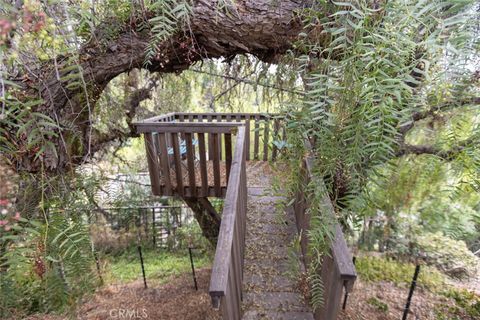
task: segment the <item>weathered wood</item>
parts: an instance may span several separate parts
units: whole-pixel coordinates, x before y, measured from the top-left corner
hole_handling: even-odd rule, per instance
[[[220,169],[220,164],[219,141],[219,134],[215,133],[211,136],[213,137],[212,141],[213,147],[213,167],[214,185],[215,191],[216,193],[220,193],[221,174]]]
[[[196,133],[200,132],[207,133],[226,133],[237,127],[239,124],[235,122],[214,122],[210,123],[200,122],[191,122],[193,123],[185,122],[181,123],[169,122],[164,122],[160,123],[140,123],[136,125],[138,133],[151,132],[172,132],[183,133],[187,132],[192,133]]]
[[[275,118],[274,121],[273,132],[272,151],[272,161],[275,161],[277,156],[278,149],[275,143],[278,139],[279,135],[279,130],[280,126],[279,119]]]
[[[246,161],[249,161],[250,159],[250,143],[251,145],[250,136],[250,129],[251,131],[250,124],[250,117],[247,117],[246,121],[245,119],[245,125],[246,143]]]
[[[162,175],[164,179],[165,185],[165,195],[172,195],[172,186],[170,176],[170,168],[169,164],[167,147],[166,138],[166,134],[164,133],[159,133],[158,135],[159,145],[160,151],[159,149],[160,157],[161,169]]]
[[[208,135],[208,150],[209,156],[208,158],[210,161],[213,160],[213,138],[212,133],[209,132]],[[207,116],[207,121],[210,125],[212,122],[212,115],[210,114],[208,115]]]
[[[185,115],[181,114],[183,115],[179,115],[178,120],[178,122],[183,123],[185,120]],[[176,131],[180,133],[181,140],[185,140],[185,131]],[[193,125],[190,123],[185,124],[188,126],[189,126]],[[165,123],[165,125],[168,125],[168,123]],[[177,127],[180,124],[176,124]]]
[[[342,294],[344,289],[350,291],[356,278],[355,268],[352,262],[352,258],[339,224],[335,222],[333,225],[334,238],[331,244],[330,253],[323,258],[321,270],[318,270],[323,280],[324,292],[324,304],[315,313],[315,320],[333,320],[337,318],[341,306]],[[301,236],[300,243],[304,262],[307,269],[310,260],[308,244],[308,232],[310,224],[311,213],[307,213],[309,202],[303,190],[312,179],[313,159],[309,157],[303,161],[302,169],[303,187],[297,192],[293,207],[296,219],[297,229]],[[335,215],[333,206],[325,191],[323,199],[322,212],[321,214],[329,216],[335,220]],[[323,181],[314,181],[320,189],[325,189],[323,185]]]
[[[186,152],[187,160],[187,164],[189,180],[189,186],[192,190],[194,196],[196,196],[196,189],[195,170],[196,172],[194,154],[192,139],[192,134],[190,133],[185,133]]]
[[[213,195],[220,196],[225,195],[222,183],[228,182],[231,170],[232,156],[234,150],[231,135],[236,133],[237,127],[245,126],[245,149],[246,161],[251,159],[251,141],[252,126],[255,126],[254,135],[254,157],[257,161],[260,157],[260,129],[264,137],[267,129],[266,138],[268,142],[268,128],[271,117],[265,114],[235,113],[205,113],[201,114],[189,113],[173,113],[168,115],[147,119],[136,124],[138,132],[153,133],[157,138],[153,139],[153,149],[157,152],[158,180],[158,185],[155,192],[159,195],[186,195],[193,196],[199,191],[199,195],[212,196],[210,185],[203,186],[203,182],[211,183],[214,190]],[[196,147],[195,139],[203,144],[204,150],[198,153],[200,159],[205,156],[204,163],[197,167],[195,165]],[[208,182],[208,166],[207,157],[212,163],[214,180]],[[225,160],[225,173],[220,172],[220,161]],[[265,147],[264,141],[262,161],[267,155],[269,146]],[[167,168],[175,170],[175,178],[169,176]],[[176,147],[172,138],[172,133],[177,136]],[[160,142],[160,136],[165,136],[165,143]],[[202,166],[207,169],[207,173],[201,173]],[[174,149],[178,149],[178,160],[175,155]],[[180,179],[180,175],[187,176],[186,180]],[[222,180],[222,174],[226,174],[226,180]],[[183,138],[181,147],[179,136]],[[278,122],[273,126],[278,129]],[[204,141],[200,142],[201,134]],[[182,164],[179,168],[178,161]],[[214,146],[214,134],[216,141]],[[200,173],[200,181],[197,180]],[[186,160],[184,164],[180,162]],[[199,173],[194,172],[198,169]]]
[[[245,131],[245,127],[240,127],[237,136],[229,183],[226,196],[217,246],[210,284],[210,292],[213,306],[221,309],[223,319],[240,319],[241,315],[240,303],[242,295],[241,290],[243,275],[243,262],[246,214],[246,202]]]
[[[200,169],[201,181],[202,181],[201,188],[201,196],[206,197],[208,196],[208,181],[206,153],[205,138],[205,134],[203,133],[199,133],[198,135],[199,147]]]
[[[168,113],[166,114],[149,118],[139,121],[135,124],[137,125],[140,123],[148,122],[149,123],[154,122],[158,122],[166,120],[166,121],[170,121],[171,117],[175,115],[175,113]]]
[[[223,112],[219,113],[219,112],[194,113],[186,112],[173,112],[175,113],[170,113],[167,115],[174,115],[175,119],[179,119],[180,115],[186,116],[184,115],[193,115],[193,119],[197,119],[202,116],[204,116],[202,117],[209,116],[219,117],[222,119],[226,119],[227,115],[228,116],[236,118],[239,117],[243,120],[247,118],[248,117],[253,117],[257,115],[259,115],[261,119],[263,119],[267,116],[265,114],[257,113],[239,112],[241,113],[229,112],[231,113]],[[163,116],[158,116],[160,117],[155,117],[146,119],[143,121],[147,121],[149,122],[153,119],[155,119],[161,117],[165,117]],[[278,114],[270,114],[268,115],[274,116],[278,116]]]
[[[152,133],[144,133],[144,137],[146,148],[148,168],[151,181],[152,191],[153,195],[160,195],[160,179],[159,174],[160,170],[158,162],[158,159],[152,135]]]
[[[223,154],[222,147],[222,134],[218,135],[218,159],[221,160],[222,160],[222,152]],[[217,125],[222,122],[222,115],[216,115]]]
[[[175,168],[176,180],[176,189],[177,193],[181,196],[183,196],[184,192],[183,183],[182,166],[181,161],[181,157],[179,145],[179,141],[178,134],[176,133],[172,133],[172,142],[174,157]]]
[[[263,141],[264,139],[263,152],[263,159],[264,161],[268,161],[268,157],[269,141],[269,122],[265,120],[264,123],[264,134]]]
[[[259,115],[255,115],[254,120],[255,124],[254,125],[254,159],[257,160],[259,159],[259,130],[260,132],[259,121],[260,117]]]
[[[226,134],[224,135],[225,141],[225,149],[226,169],[226,176],[227,186],[228,184],[229,178],[232,162],[232,135],[230,134]]]

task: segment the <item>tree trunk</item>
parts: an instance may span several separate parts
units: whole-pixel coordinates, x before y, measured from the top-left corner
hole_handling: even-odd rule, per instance
[[[39,94],[44,102],[32,110],[48,116],[57,122],[61,129],[57,131],[58,137],[47,136],[57,150],[45,149],[39,158],[35,152],[25,152],[10,159],[20,171],[37,172],[43,170],[53,173],[61,173],[82,162],[103,147],[102,140],[91,128],[92,122],[91,115],[96,102],[109,81],[118,75],[136,68],[144,68],[145,52],[151,37],[149,32],[135,30],[135,26],[125,25],[117,38],[106,43],[101,43],[103,30],[108,30],[109,25],[105,24],[97,29],[98,36],[78,50],[78,59],[58,57],[56,63],[52,61],[45,63],[40,70],[32,70],[37,76],[11,80],[21,83],[28,95],[28,99],[37,99]],[[250,53],[264,61],[273,62],[288,50],[302,28],[300,19],[294,14],[306,4],[299,0],[278,1],[263,0],[255,1],[247,0],[235,1],[235,6],[228,9],[228,13],[223,10],[219,10],[217,1],[209,0],[196,0],[193,5],[193,14],[185,28],[160,45],[157,54],[147,69],[153,72],[180,72],[186,69],[192,64],[200,60],[223,57],[230,59],[237,54]],[[28,149],[25,137],[16,138],[15,128],[11,128],[11,134],[8,138],[20,148]],[[82,70],[81,82],[77,77],[65,81],[66,76],[72,76]],[[76,64],[71,61],[80,61],[78,68],[70,68]],[[84,85],[68,86],[74,82],[80,82]]]
[[[194,213],[195,218],[198,222],[202,230],[203,235],[206,237],[213,246],[216,246],[217,241],[220,228],[221,221],[220,217],[211,204],[207,198],[184,198],[185,203],[191,208]]]

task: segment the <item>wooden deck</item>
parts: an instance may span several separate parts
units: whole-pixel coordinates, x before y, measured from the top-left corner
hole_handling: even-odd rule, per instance
[[[284,200],[274,196],[270,190],[273,174],[267,161],[275,161],[282,150],[274,142],[286,142],[285,120],[277,115],[245,114],[197,114],[173,113],[145,120],[136,124],[138,133],[144,133],[152,192],[156,195],[181,197],[200,216],[199,222],[220,225],[209,290],[213,308],[220,309],[223,320],[284,319],[294,319],[336,320],[339,313],[343,292],[351,290],[356,277],[355,269],[340,226],[336,223],[329,255],[324,256],[316,273],[321,276],[324,287],[323,305],[312,313],[297,283],[301,279],[287,276],[292,262],[292,269],[309,267],[310,255],[308,233],[310,229],[310,199],[305,190],[298,190],[293,203],[285,212],[277,212],[277,202]],[[313,180],[312,169],[313,159],[309,156],[302,161],[303,189],[311,182],[324,189],[323,180]],[[301,262],[289,259],[289,248],[297,234],[300,238]],[[323,205],[318,214],[329,216],[335,219],[335,211],[326,192],[323,197]],[[220,197],[225,198],[220,224],[220,216],[206,197]]]
[[[271,184],[272,172],[268,164],[264,162],[256,162],[247,164],[247,183],[248,189],[247,214],[243,287],[243,301],[242,306],[243,320],[266,319],[313,320],[313,315],[299,288],[299,283],[293,279],[292,268],[292,263],[296,263],[298,268],[304,266],[298,261],[288,260],[288,254],[297,231],[293,213],[280,212],[275,205],[284,199],[272,195],[270,190]]]

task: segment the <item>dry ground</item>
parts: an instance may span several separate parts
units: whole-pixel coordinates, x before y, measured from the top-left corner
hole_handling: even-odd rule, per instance
[[[193,289],[191,274],[186,274],[172,279],[169,283],[143,290],[143,283],[139,280],[123,285],[113,285],[99,289],[97,293],[80,304],[75,315],[70,317],[62,316],[32,316],[25,320],[58,320],[63,319],[98,320],[128,319],[183,320],[215,320],[220,319],[218,314],[212,310],[208,293],[210,270],[206,269],[199,269],[197,275],[199,286],[198,292]],[[400,288],[388,282],[368,283],[358,280],[352,294],[348,299],[347,310],[341,314],[338,320],[400,320],[408,293],[408,288]],[[453,305],[452,300],[436,295],[424,290],[417,289],[414,295],[408,320],[436,320],[434,309],[440,305],[449,306]],[[388,310],[384,311],[367,302],[372,296],[388,305]],[[465,315],[456,319],[469,320],[475,320]],[[124,318],[119,317],[119,312],[124,312]],[[130,317],[126,315],[127,310],[131,312]],[[149,317],[142,317],[145,313]]]
[[[349,295],[346,311],[342,313],[339,320],[371,320],[375,319],[382,320],[398,320],[402,318],[403,313],[408,294],[409,288],[400,288],[389,282],[366,283],[360,280],[355,283],[353,294]],[[420,319],[424,320],[437,319],[434,312],[435,305],[442,304],[449,305],[453,302],[444,297],[435,295],[426,290],[416,289],[412,301],[408,318],[410,320]],[[382,311],[379,307],[367,302],[372,297],[386,304],[389,310]]]
[[[143,287],[143,282],[139,280],[124,285],[112,285],[99,289],[97,293],[85,301],[78,307],[75,315],[69,317],[53,316],[36,316],[30,317],[26,320],[53,320],[68,319],[91,320],[136,319],[172,320],[174,319],[195,320],[199,319],[214,320],[220,319],[216,311],[212,310],[208,289],[210,277],[210,270],[206,269],[196,269],[199,291],[194,290],[192,277],[189,273],[174,278],[166,284],[145,289]]]

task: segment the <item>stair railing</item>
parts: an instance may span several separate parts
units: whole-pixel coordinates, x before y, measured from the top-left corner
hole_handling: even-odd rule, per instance
[[[242,289],[244,259],[246,220],[247,198],[246,165],[245,126],[239,127],[235,146],[235,150],[223,210],[222,219],[212,271],[209,291],[212,301],[213,307],[221,310],[222,317],[226,320],[236,320],[241,318],[241,311]]]
[[[323,305],[315,311],[314,316],[315,320],[336,320],[339,313],[344,290],[350,293],[357,277],[351,254],[347,246],[343,233],[339,224],[335,222],[333,228],[333,232],[334,236],[332,240],[329,253],[323,257],[321,268],[317,271],[321,276],[324,288],[323,295]],[[307,270],[310,261],[309,250],[308,231],[310,228],[311,213],[308,212],[309,200],[304,190],[298,190],[293,206],[293,210],[296,218],[297,230],[300,237],[300,245],[303,257],[303,261]],[[312,170],[313,160],[310,156],[303,160],[302,169],[304,186],[308,185],[312,178]],[[335,218],[335,214],[333,206],[327,194],[325,194],[322,201],[322,215],[328,215]],[[323,181],[314,181],[319,188],[324,188]]]

